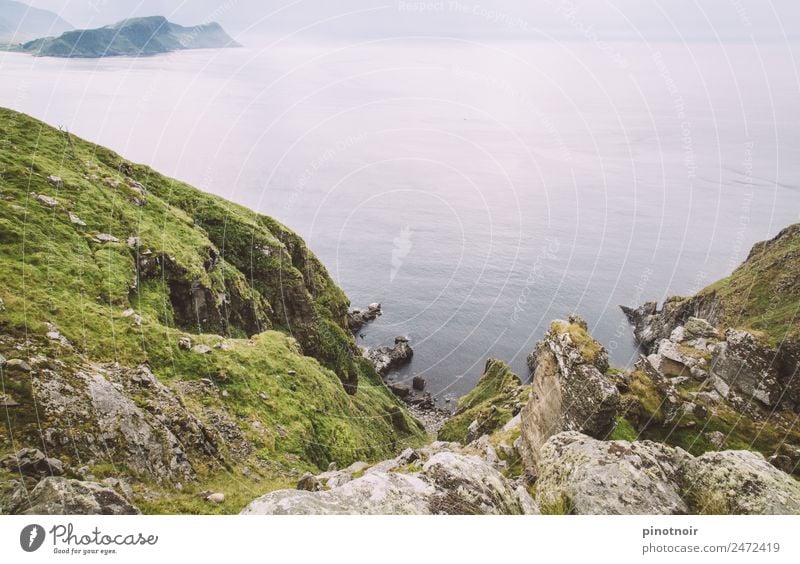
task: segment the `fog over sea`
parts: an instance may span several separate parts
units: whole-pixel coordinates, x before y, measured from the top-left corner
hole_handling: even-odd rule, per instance
[[[571,42],[479,41],[409,37],[358,41],[278,40],[236,49],[187,51],[147,58],[54,59],[0,52],[0,104],[32,115],[201,188],[277,218],[304,237],[357,307],[380,301],[385,315],[363,329],[357,341],[364,346],[391,344],[396,335],[409,335],[415,354],[412,363],[392,378],[403,380],[420,374],[440,400],[460,396],[473,387],[488,357],[504,358],[522,377],[527,377],[526,357],[552,321],[576,311],[588,321],[590,332],[608,348],[612,363],[624,366],[636,361],[638,351],[619,304],[635,305],[674,294],[689,295],[733,270],[746,256],[753,243],[773,236],[800,215],[800,84],[795,61],[800,49],[785,43]]]

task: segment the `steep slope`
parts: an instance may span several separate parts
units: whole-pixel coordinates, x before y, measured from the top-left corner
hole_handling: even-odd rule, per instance
[[[406,445],[418,443],[425,433],[383,384],[346,329],[348,300],[300,238],[278,222],[127,161],[116,154],[10,110],[0,108],[0,267],[4,275],[0,296],[0,406],[6,423],[0,428],[0,456],[33,447],[61,460],[75,477],[120,478],[134,486],[134,496],[147,498],[147,510],[196,510],[191,492],[204,485],[243,481],[236,489],[247,492],[247,483],[291,479],[300,470],[389,456]],[[239,511],[233,497],[217,510]]]
[[[29,40],[37,37],[57,35],[73,29],[72,25],[56,14],[50,11],[31,7],[23,3],[10,0],[0,0],[0,42],[12,42],[17,43]]]
[[[47,37],[34,40],[22,45],[21,50],[40,56],[71,57],[141,56],[150,55],[185,49],[234,47],[239,45],[229,37],[218,23],[213,22],[196,26],[186,27],[172,23],[162,16],[152,16],[124,20],[115,24],[96,29],[68,31],[57,37]]]

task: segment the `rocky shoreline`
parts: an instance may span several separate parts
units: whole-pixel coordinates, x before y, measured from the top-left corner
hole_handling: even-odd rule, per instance
[[[252,501],[242,514],[462,514],[687,514],[692,513],[757,514],[800,514],[800,483],[786,471],[797,472],[797,460],[784,453],[767,461],[762,454],[748,450],[725,450],[726,435],[716,448],[696,455],[681,447],[646,439],[651,431],[697,428],[697,417],[713,424],[716,411],[735,409],[735,396],[691,391],[683,385],[692,377],[673,375],[678,366],[663,362],[673,350],[661,342],[657,351],[628,372],[610,368],[605,348],[588,335],[586,322],[574,314],[565,321],[556,320],[528,358],[534,382],[526,386],[500,361],[490,359],[475,391],[464,398],[443,431],[458,437],[459,441],[438,441],[375,464],[360,462],[338,471],[335,467],[315,476],[305,476],[296,490],[277,490]],[[674,341],[700,350],[722,334],[706,321],[693,317],[671,331]],[[523,396],[525,405],[518,411],[512,399]],[[651,416],[645,422],[632,416],[646,412]],[[688,374],[693,363],[681,358]],[[688,413],[693,419],[680,422]]]

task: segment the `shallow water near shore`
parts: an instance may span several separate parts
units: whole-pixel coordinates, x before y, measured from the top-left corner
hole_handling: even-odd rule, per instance
[[[590,43],[477,43],[458,40],[405,39],[352,43],[281,43],[240,49],[191,51],[138,59],[62,60],[0,52],[0,104],[35,116],[168,174],[277,218],[304,237],[357,307],[380,301],[384,315],[360,331],[357,341],[365,347],[392,343],[395,335],[409,335],[416,354],[411,364],[391,377],[402,380],[421,374],[440,401],[465,394],[476,381],[488,356],[504,359],[523,377],[528,376],[525,359],[552,320],[578,311],[618,365],[628,365],[639,355],[627,322],[617,306],[694,292],[735,269],[756,241],[768,238],[799,218],[800,197],[800,81],[792,62],[799,49],[781,44],[612,44],[609,50]]]

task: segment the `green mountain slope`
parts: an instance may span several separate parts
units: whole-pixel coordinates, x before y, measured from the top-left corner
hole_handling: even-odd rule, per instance
[[[141,486],[144,497],[161,487],[151,510],[188,510],[180,500],[202,485],[247,476],[249,480],[293,480],[300,469],[381,458],[422,439],[424,432],[383,384],[346,329],[348,300],[298,236],[274,220],[123,159],[119,155],[8,109],[0,109],[0,301],[0,409],[5,415],[0,431],[0,457],[23,447],[37,448],[63,460],[72,470],[88,465],[91,474],[126,478]],[[239,511],[234,497],[220,510]],[[143,465],[141,459],[155,452],[166,453]],[[171,457],[176,436],[181,444],[179,456]]]
[[[219,24],[214,22],[190,27],[181,26],[170,22],[161,16],[128,19],[105,27],[87,30],[75,30],[64,33],[57,37],[47,37],[34,40],[22,45],[21,50],[40,56],[69,57],[143,56],[185,49],[234,47],[238,45],[222,28]]]

